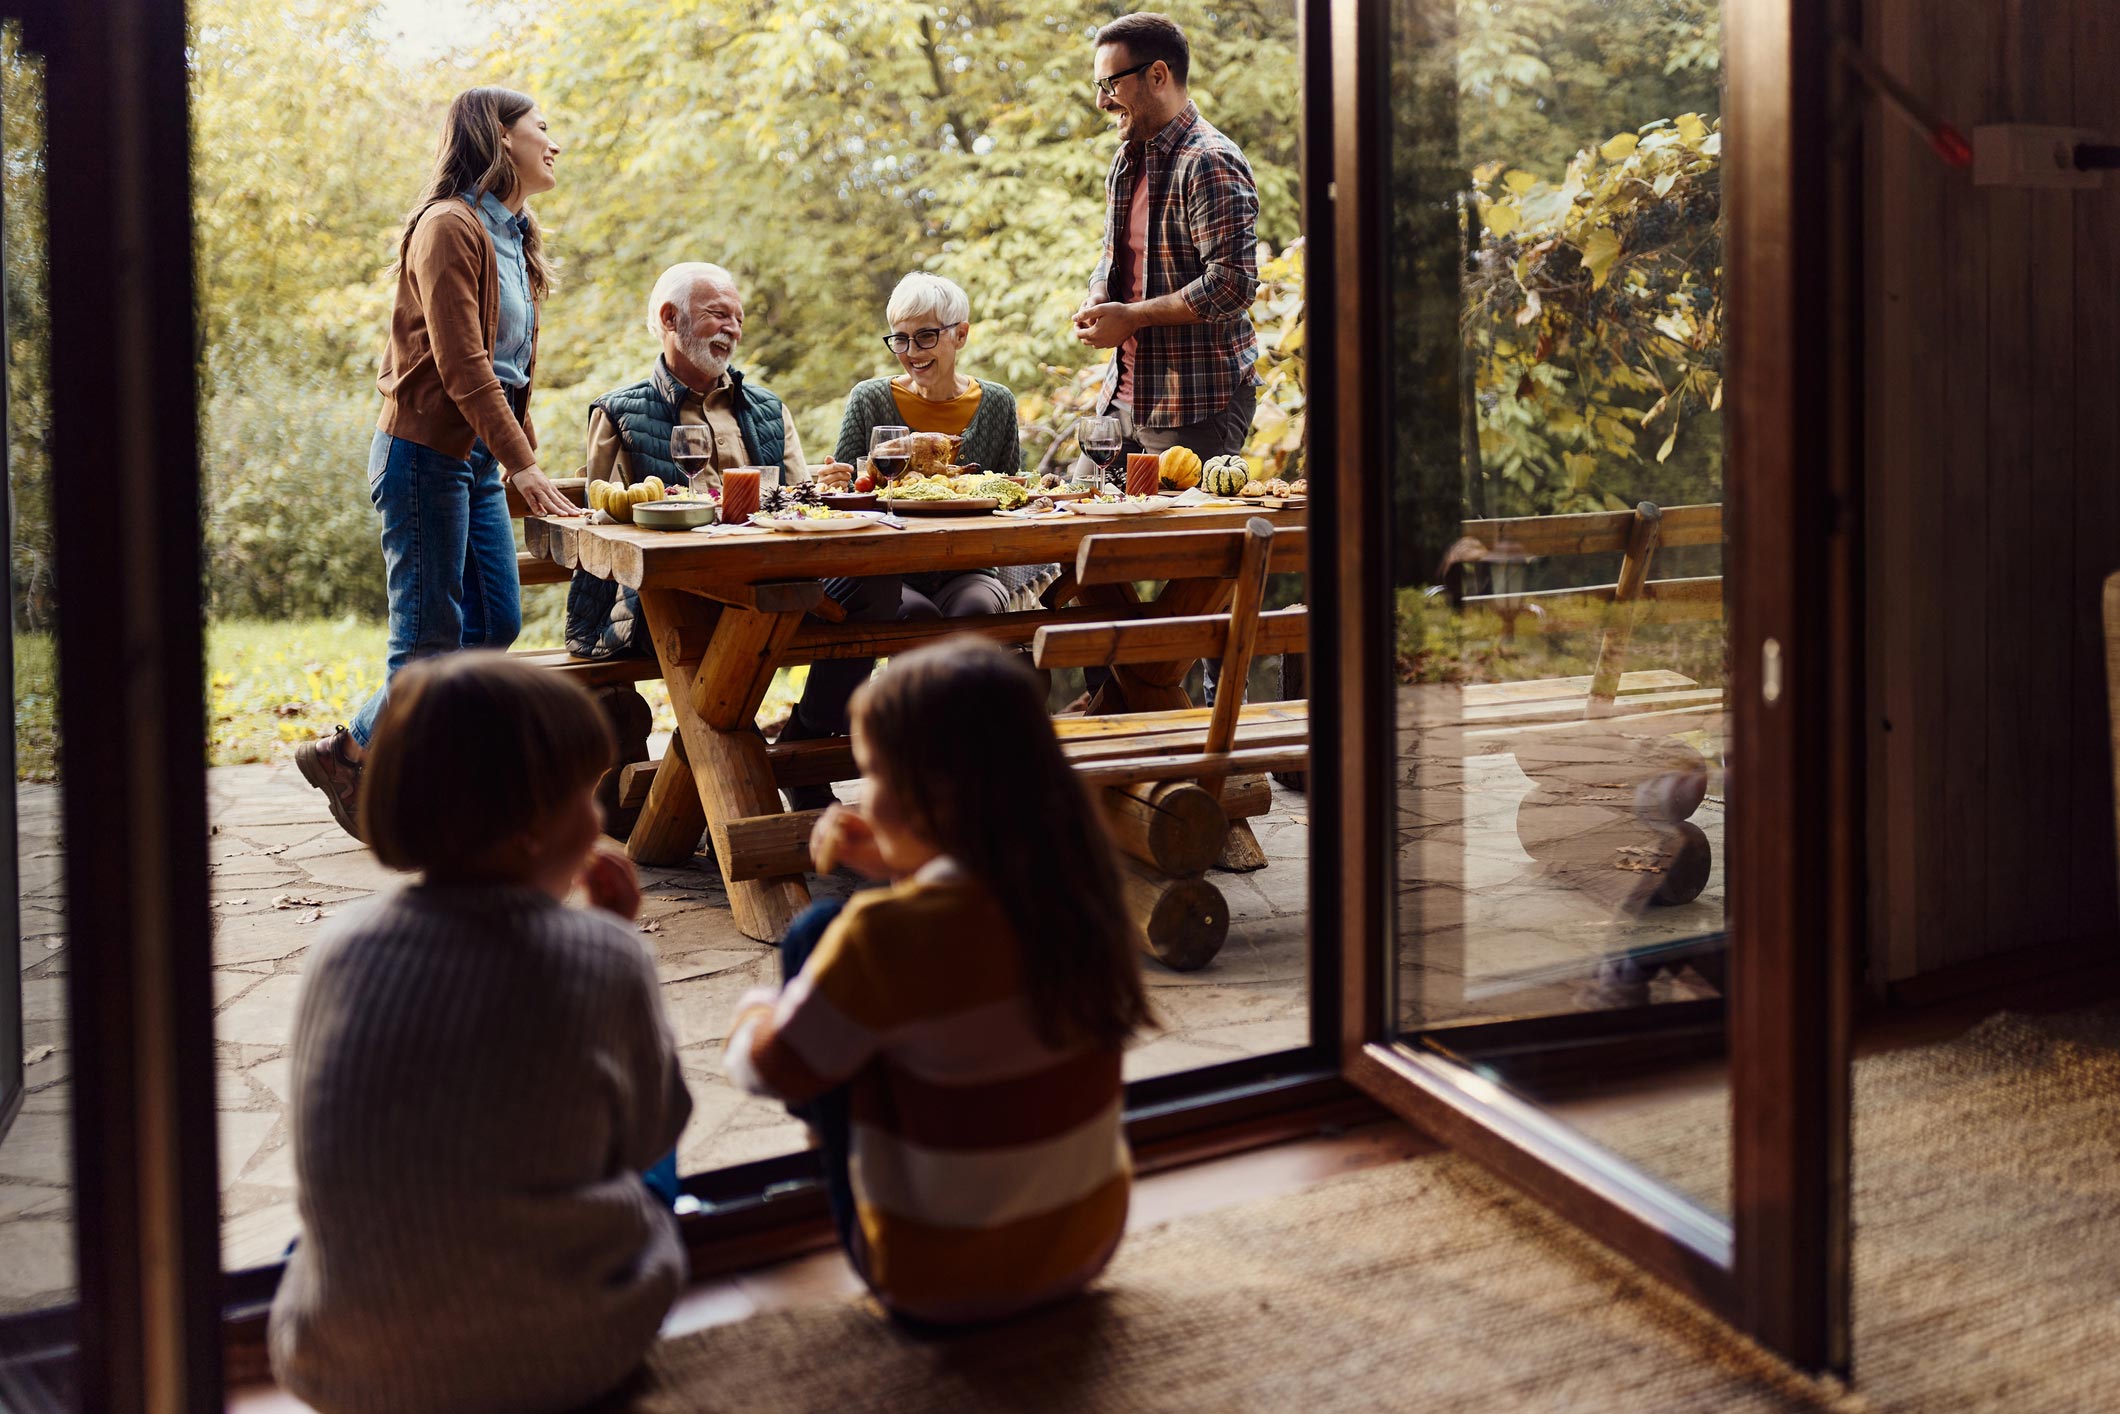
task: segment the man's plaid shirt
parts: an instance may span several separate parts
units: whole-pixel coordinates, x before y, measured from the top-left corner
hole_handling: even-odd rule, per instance
[[[1122,244],[1135,181],[1144,166],[1150,186],[1144,299],[1178,293],[1203,323],[1144,327],[1135,335],[1138,353],[1132,392],[1135,425],[1169,429],[1205,421],[1226,407],[1238,387],[1255,382],[1256,338],[1248,315],[1257,285],[1256,226],[1258,204],[1254,177],[1240,149],[1190,104],[1142,148],[1146,162],[1135,161],[1136,144],[1122,144],[1107,177],[1107,213],[1103,257],[1089,281],[1093,298],[1122,299],[1124,292],[1108,288],[1115,258]],[[1115,353],[1098,400],[1100,410],[1110,407],[1120,369]]]

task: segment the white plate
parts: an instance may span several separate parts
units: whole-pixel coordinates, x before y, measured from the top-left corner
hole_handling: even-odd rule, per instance
[[[876,523],[867,517],[851,514],[844,517],[781,519],[759,512],[752,515],[749,523],[769,530],[794,533],[825,533],[870,528]]]
[[[1143,502],[1126,501],[1104,502],[1081,500],[1064,503],[1060,509],[1076,514],[1097,517],[1120,517],[1159,513],[1172,509],[1170,498],[1158,496]]]

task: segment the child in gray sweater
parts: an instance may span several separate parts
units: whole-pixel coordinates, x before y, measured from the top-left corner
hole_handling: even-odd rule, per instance
[[[637,1366],[687,1273],[675,1220],[641,1175],[672,1151],[691,1109],[647,951],[631,925],[641,897],[630,863],[602,838],[593,787],[616,753],[601,711],[579,687],[494,652],[425,659],[400,673],[366,763],[358,808],[377,857],[420,878],[337,927],[313,953],[295,1023],[291,1108],[302,1234],[271,1309],[269,1346],[281,1385],[323,1411],[563,1409],[610,1391]],[[563,902],[580,883],[592,907]]]

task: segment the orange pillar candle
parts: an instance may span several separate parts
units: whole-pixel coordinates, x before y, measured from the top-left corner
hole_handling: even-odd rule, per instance
[[[1160,470],[1160,456],[1152,453],[1130,453],[1127,458],[1126,477],[1126,491],[1128,495],[1145,496],[1156,494],[1159,486]]]

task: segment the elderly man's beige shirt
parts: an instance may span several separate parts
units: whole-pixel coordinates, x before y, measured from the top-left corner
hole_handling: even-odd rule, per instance
[[[713,431],[712,467],[717,480],[723,469],[751,465],[734,411],[730,379],[726,373],[705,394],[689,389],[678,410],[677,425],[708,425]],[[615,424],[600,407],[590,409],[586,477],[631,484],[637,479]],[[783,404],[785,446],[782,457],[783,485],[806,481],[811,477],[791,411]]]

